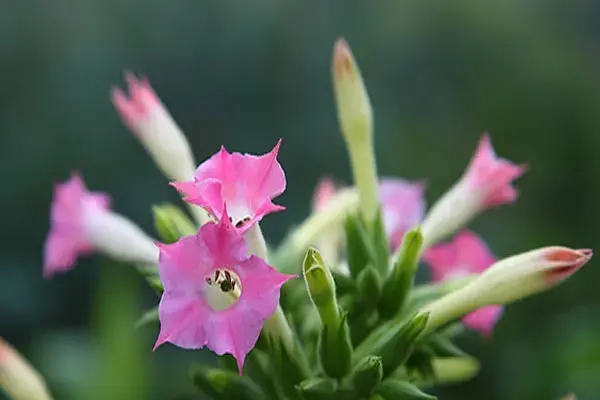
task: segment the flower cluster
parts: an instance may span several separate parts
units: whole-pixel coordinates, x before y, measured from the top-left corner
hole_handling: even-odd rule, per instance
[[[468,379],[476,373],[478,363],[451,342],[463,325],[490,337],[507,304],[550,288],[565,280],[591,259],[591,250],[554,246],[544,247],[497,260],[483,240],[465,226],[483,211],[517,201],[517,191],[512,184],[526,171],[526,167],[496,156],[489,134],[483,135],[468,166],[456,183],[427,210],[425,182],[393,177],[379,177],[373,149],[373,114],[365,84],[347,43],[340,39],[334,47],[333,84],[341,131],[347,145],[354,181],[345,187],[326,177],[315,188],[312,214],[288,234],[277,248],[267,246],[259,224],[269,214],[286,209],[272,202],[286,190],[286,177],[278,158],[281,140],[265,155],[242,154],[221,149],[197,167],[188,142],[148,82],[127,73],[129,94],[114,88],[111,99],[124,123],[137,137],[187,205],[195,224],[174,206],[154,208],[158,242],[125,217],[111,210],[108,195],[88,191],[79,173],[55,187],[51,213],[51,226],[45,246],[44,271],[46,278],[71,269],[79,257],[96,251],[137,266],[161,296],[157,311],[160,328],[154,349],[167,342],[188,350],[207,347],[219,355],[230,354],[236,359],[235,371],[223,368],[196,370],[194,382],[204,391],[221,398],[322,398],[341,393],[348,399],[366,398],[376,393],[380,398],[434,398],[419,389],[426,383]],[[420,261],[429,267],[432,282],[418,285],[413,281]],[[243,368],[247,356],[253,357],[253,369],[248,375]],[[304,284],[293,280],[301,271]],[[462,324],[447,325],[461,318]]]

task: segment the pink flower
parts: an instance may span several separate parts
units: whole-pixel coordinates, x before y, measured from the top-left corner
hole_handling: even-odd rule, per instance
[[[70,179],[64,183],[55,185],[54,190],[54,196],[51,208],[51,228],[45,243],[44,266],[44,275],[48,278],[58,272],[65,272],[73,267],[79,256],[88,254],[94,251],[99,250],[121,260],[148,263],[157,263],[157,251],[151,239],[144,234],[140,229],[131,222],[123,217],[110,211],[110,199],[107,194],[88,191],[80,175],[74,173]]]
[[[160,244],[159,273],[165,290],[159,304],[160,332],[154,349],[166,342],[188,349],[199,349],[206,346],[218,354],[230,353],[236,358],[240,374],[247,354],[254,347],[265,320],[274,313],[278,305],[281,285],[295,276],[282,274],[255,255],[249,257],[243,236],[239,235],[229,221],[225,211],[224,218],[219,223],[209,222],[201,227],[197,235],[184,237],[174,244]]]
[[[452,242],[438,245],[428,250],[423,257],[424,261],[429,265],[433,281],[437,282],[483,272],[496,261],[486,244],[473,232],[465,230],[455,236]],[[502,315],[503,307],[495,305],[483,307],[463,317],[463,323],[470,328],[479,332],[486,336],[490,336],[496,323]]]
[[[106,193],[88,192],[82,179],[78,174],[73,174],[71,178],[64,183],[55,185],[53,203],[51,209],[51,219],[52,225],[46,241],[44,271],[44,276],[49,277],[55,273],[68,270],[73,267],[79,256],[93,252],[93,246],[85,235],[84,221],[86,213],[97,213],[109,210],[111,201]]]
[[[335,182],[331,178],[327,177],[324,177],[320,179],[315,188],[313,195],[312,207],[313,211],[317,211],[322,210],[335,194],[337,190]]]
[[[152,157],[159,168],[170,180],[187,180],[192,178],[195,168],[195,163],[190,146],[184,134],[171,116],[154,91],[146,78],[138,79],[131,73],[126,73],[126,78],[129,88],[129,97],[120,88],[113,88],[111,95],[112,101],[125,125],[135,134]]]
[[[515,202],[517,198],[517,190],[512,186],[512,182],[521,176],[526,170],[526,165],[517,165],[505,159],[497,157],[491,143],[490,136],[486,133],[481,138],[476,151],[465,174],[466,178],[473,190],[478,191],[482,208],[489,208],[506,204],[510,204]]]
[[[226,207],[233,224],[240,232],[244,232],[266,215],[273,212],[282,211],[285,207],[273,204],[272,200],[284,192],[286,185],[285,173],[276,158],[282,141],[280,139],[271,152],[261,156],[248,154],[230,153],[223,147],[215,154],[197,168],[193,181],[170,183],[184,195],[184,200],[203,208],[218,220],[220,220]]]
[[[441,197],[432,207],[423,221],[422,228],[425,243],[424,247],[430,246],[449,236],[468,223],[476,216],[484,210],[494,207],[515,202],[517,195],[517,190],[512,186],[512,182],[521,176],[526,170],[526,165],[517,165],[505,159],[497,157],[494,151],[488,134],[484,134],[470,163],[460,180]]]
[[[381,178],[379,186],[379,194],[381,203],[385,229],[388,238],[393,248],[397,248],[401,243],[404,235],[408,230],[415,227],[423,218],[426,206],[424,197],[425,185],[423,182],[410,182],[402,179],[394,178]]]

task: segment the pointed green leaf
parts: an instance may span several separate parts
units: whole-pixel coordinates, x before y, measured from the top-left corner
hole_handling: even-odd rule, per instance
[[[370,266],[368,266],[360,272],[357,278],[358,297],[357,304],[362,312],[369,312],[373,310],[377,304],[381,296],[382,284],[380,276],[374,268]]]
[[[159,320],[158,307],[155,307],[145,312],[142,316],[135,324],[135,328],[140,328],[146,325],[153,323],[157,323]]]
[[[312,378],[301,382],[301,383],[296,386],[296,389],[303,398],[307,400],[330,400],[337,390],[337,382],[329,378]]]
[[[318,348],[319,360],[324,372],[329,376],[336,379],[342,379],[349,373],[351,368],[353,348],[351,342],[349,329],[347,321],[347,316],[343,315],[339,325],[324,325],[319,338]]]
[[[352,382],[354,387],[359,394],[360,395],[366,397],[370,395],[375,387],[380,383],[383,377],[383,366],[381,357],[375,356],[368,356],[358,363],[358,364],[352,373]]]
[[[356,278],[361,271],[376,258],[375,251],[367,230],[361,218],[358,214],[348,216],[345,223],[346,248],[348,265],[351,275]]]
[[[377,216],[373,224],[372,231],[372,240],[375,259],[372,261],[375,268],[382,277],[387,276],[389,268],[389,260],[390,256],[389,247],[389,242],[385,230],[383,218],[383,214],[380,208],[377,212]]]
[[[379,384],[375,390],[375,393],[381,396],[385,399],[411,400],[437,400],[437,397],[425,393],[409,382],[395,379],[387,379]]]
[[[197,367],[192,370],[191,374],[195,386],[206,394],[214,398],[221,398],[245,400],[265,399],[265,394],[260,387],[249,378],[245,376],[241,376],[237,373],[221,369],[201,367]]]
[[[380,315],[385,318],[391,318],[401,310],[410,292],[414,282],[414,278],[418,265],[418,260],[423,242],[423,236],[418,228],[409,231],[404,237],[402,244],[395,258],[392,271],[390,276],[387,280],[383,289],[383,294],[379,306]]]
[[[180,239],[181,237],[195,234],[197,230],[193,223],[191,221],[181,209],[171,204],[162,204],[152,207],[154,218],[154,223],[156,231],[163,242],[168,243],[173,243]]]

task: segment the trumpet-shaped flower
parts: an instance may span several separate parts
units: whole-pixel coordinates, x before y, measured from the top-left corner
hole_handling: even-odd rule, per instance
[[[379,193],[382,209],[385,230],[391,245],[395,250],[401,243],[404,235],[408,230],[415,227],[423,218],[426,206],[424,198],[425,186],[423,182],[410,182],[406,180],[395,178],[381,178],[379,185]]]
[[[215,154],[197,168],[193,181],[173,182],[172,185],[183,194],[185,201],[203,208],[219,221],[222,217],[226,208],[232,223],[240,232],[245,232],[255,223],[260,221],[264,216],[270,213],[285,210],[283,206],[273,204],[272,200],[282,194],[287,186],[284,172],[277,159],[281,139],[269,153],[259,156],[250,154],[230,153],[223,147]]]
[[[432,275],[432,279],[437,282],[461,277],[471,274],[477,274],[482,272],[495,262],[494,257],[482,239],[472,232],[465,230],[456,235],[452,242],[438,245],[428,250],[424,255],[423,259],[429,265]],[[463,323],[470,328],[479,332],[486,336],[490,335],[496,323],[502,315],[503,307],[495,305],[480,308],[463,318]]]
[[[192,178],[195,168],[195,163],[190,146],[184,134],[175,122],[152,88],[147,79],[137,79],[133,74],[127,73],[126,78],[129,88],[129,97],[120,88],[113,88],[111,95],[113,104],[119,113],[124,124],[135,134],[152,157],[160,170],[171,180],[187,180]]]
[[[278,305],[281,285],[295,276],[280,273],[256,255],[248,256],[247,247],[243,236],[239,235],[229,221],[226,210],[219,223],[210,222],[202,226],[197,235],[184,237],[174,244],[160,244],[159,273],[164,289],[159,307],[160,331],[155,348],[166,342],[188,349],[199,349],[206,346],[219,355],[227,353],[234,355],[241,373],[246,354],[254,347],[265,320],[274,313]]]
[[[525,165],[517,165],[507,160],[496,156],[488,134],[484,134],[468,167],[459,181],[436,202],[426,216],[422,226],[425,243],[425,247],[432,245],[452,234],[470,221],[482,211],[494,207],[515,202],[518,194],[516,189],[512,186],[512,182],[521,176],[527,170]]]
[[[119,260],[149,264],[156,264],[158,257],[158,251],[152,240],[138,227],[125,217],[110,211],[110,199],[107,194],[88,191],[83,180],[80,175],[74,173],[69,180],[54,187],[54,196],[51,211],[51,228],[45,243],[44,266],[44,276],[49,277],[58,272],[63,272],[72,268],[80,255],[85,255],[95,251],[103,252]]]

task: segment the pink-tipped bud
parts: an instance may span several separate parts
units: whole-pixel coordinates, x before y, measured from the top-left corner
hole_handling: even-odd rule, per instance
[[[8,343],[0,337],[0,386],[11,399],[16,400],[50,400],[52,399],[48,391],[44,380],[25,358]]]
[[[590,260],[592,256],[592,249],[575,249],[559,246],[550,246],[541,248],[503,259],[495,263],[475,280],[471,284],[481,296],[485,304],[506,304],[552,288],[559,284],[571,276]]]
[[[158,167],[169,180],[185,181],[193,178],[195,163],[190,146],[184,134],[173,119],[154,91],[146,78],[139,79],[130,73],[126,73],[125,78],[129,88],[129,96],[119,88],[112,88],[111,99],[123,122],[139,139],[143,145],[153,158]]]

